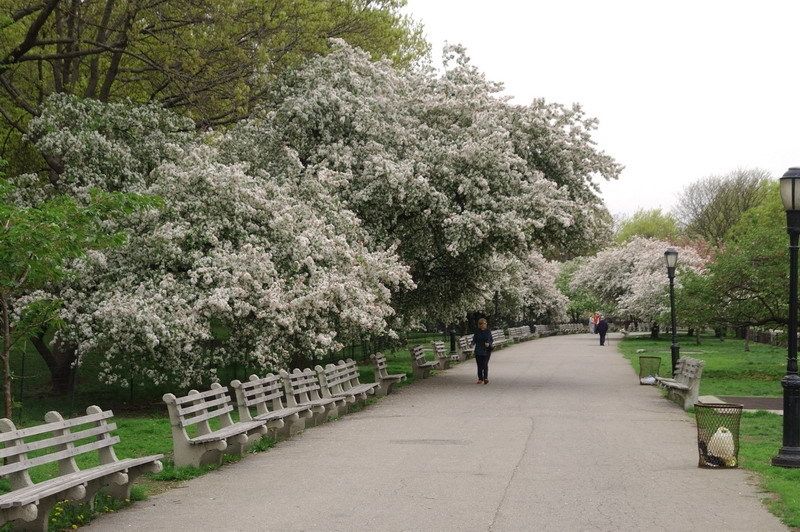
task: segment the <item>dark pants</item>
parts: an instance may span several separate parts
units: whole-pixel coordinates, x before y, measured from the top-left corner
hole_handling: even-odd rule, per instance
[[[488,365],[490,357],[490,353],[485,355],[476,355],[475,357],[477,365],[478,375],[478,380],[488,380]]]
[[[606,334],[606,332],[601,332],[599,333],[600,337],[600,345],[603,346],[605,342]]]

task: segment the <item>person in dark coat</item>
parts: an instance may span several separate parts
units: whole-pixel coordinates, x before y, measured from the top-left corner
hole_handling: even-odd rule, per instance
[[[479,331],[473,335],[473,340],[475,357],[477,365],[478,377],[477,384],[488,384],[488,365],[493,345],[492,333],[488,329],[488,324],[486,318],[481,318],[478,322]]]
[[[601,316],[596,327],[596,329],[600,337],[600,345],[604,347],[607,332],[609,327],[607,322],[603,316]]]

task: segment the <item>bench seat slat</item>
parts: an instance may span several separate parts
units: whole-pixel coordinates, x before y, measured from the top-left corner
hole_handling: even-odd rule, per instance
[[[212,388],[209,390],[196,394],[192,394],[185,396],[176,398],[175,404],[180,405],[192,401],[209,397],[225,394],[229,391],[227,387],[221,387],[219,388]]]
[[[188,443],[195,444],[199,444],[209,442],[216,441],[247,432],[263,425],[264,421],[247,421],[245,422],[239,422],[232,425],[212,432],[208,434],[201,435],[190,439]]]
[[[59,445],[84,439],[90,437],[112,432],[118,426],[114,423],[110,423],[104,425],[93,427],[92,428],[63,435],[21,444],[0,449],[0,459]]]
[[[357,395],[368,392],[376,387],[378,383],[366,383],[368,384],[363,384],[342,392],[332,394],[336,397],[345,397],[350,396]]]
[[[114,436],[109,438],[78,446],[68,449],[51,453],[33,458],[10,463],[0,467],[0,475],[6,475],[31,468],[36,466],[79,455],[88,452],[114,445],[120,441],[119,436]]]
[[[310,410],[310,406],[298,406],[296,407],[290,407],[279,410],[272,411],[265,414],[262,414],[254,417],[255,420],[262,421],[271,421],[277,419],[282,419],[290,416],[296,413],[302,412]]]
[[[6,442],[15,439],[20,439],[45,433],[90,423],[113,417],[113,413],[109,410],[76,418],[50,423],[3,433],[0,433],[0,443]]]
[[[109,474],[126,470],[130,468],[146,464],[163,458],[163,454],[159,454],[140,458],[124,459],[114,463],[101,465],[68,475],[56,477],[29,487],[13,491],[0,496],[0,510],[33,503],[43,498]]]

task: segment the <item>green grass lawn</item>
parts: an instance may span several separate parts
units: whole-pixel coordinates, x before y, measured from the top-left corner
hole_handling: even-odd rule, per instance
[[[699,346],[691,339],[683,337],[679,339],[682,354],[705,361],[700,390],[700,395],[733,396],[782,396],[780,380],[785,372],[786,362],[786,349],[751,343],[749,352],[745,352],[743,340],[727,338],[722,342],[713,337],[702,338]],[[782,441],[782,416],[763,412],[743,414],[741,425],[739,458],[741,467],[759,474],[762,488],[772,494],[765,501],[770,510],[791,527],[800,527],[800,470],[786,469],[772,466],[770,461],[780,448]],[[628,338],[619,343],[619,349],[638,373],[638,355],[661,356],[662,376],[668,372],[671,364],[669,338],[660,340],[656,341],[646,338]],[[640,349],[644,349],[644,353],[635,353]]]
[[[712,337],[701,337],[701,345],[695,345],[694,338],[678,337],[682,355],[704,360],[706,364],[703,370],[700,395],[733,396],[782,396],[780,381],[786,370],[786,349],[750,342],[750,352],[744,351],[744,344],[742,340],[728,338],[722,342]],[[661,374],[666,375],[671,369],[670,341],[667,334],[657,341],[642,337],[629,337],[619,344],[619,348],[625,357],[631,360],[634,367],[638,373],[638,355],[661,356]],[[644,353],[636,353],[640,349],[644,349]]]
[[[91,364],[81,368],[82,380],[77,393],[59,397],[44,394],[46,370],[36,354],[30,352],[26,354],[27,374],[32,380],[26,383],[27,395],[15,405],[14,422],[18,428],[42,424],[46,411],[55,410],[68,418],[85,414],[86,407],[95,404],[104,409],[115,410],[116,433],[121,441],[113,447],[119,459],[158,454],[165,455],[163,472],[145,476],[132,492],[132,500],[141,500],[151,493],[160,492],[175,486],[177,482],[204,474],[216,467],[212,466],[198,468],[188,467],[176,468],[172,461],[172,438],[166,407],[161,401],[160,394],[168,390],[157,387],[139,387],[132,396],[129,390],[105,388],[93,378]],[[102,512],[115,511],[129,503],[114,500],[100,494],[93,509],[88,505],[60,504],[51,513],[50,530],[61,530],[85,524]],[[405,386],[414,381],[409,347],[419,344],[430,346],[430,341],[443,339],[442,335],[423,333],[411,334],[406,348],[384,350],[389,373],[406,373],[407,381],[398,385]],[[361,382],[374,382],[374,371],[369,359],[365,360],[360,348],[342,352],[336,359],[355,356],[358,360]],[[56,476],[57,465],[52,463],[33,468],[30,473],[33,482],[37,483]],[[89,453],[76,459],[79,468],[87,468],[98,464],[97,453]],[[265,437],[252,451],[259,452],[269,449],[276,443]],[[9,491],[11,487],[6,478],[0,481],[0,494]],[[17,368],[14,374],[21,375],[21,356],[14,358]],[[237,376],[234,368],[229,379],[222,378],[223,384]],[[238,369],[238,378],[243,378],[244,369]],[[0,531],[10,529],[10,525],[5,525]],[[226,461],[237,460],[226,456]],[[429,352],[428,357],[433,360],[433,354]],[[233,419],[239,417],[234,410]]]

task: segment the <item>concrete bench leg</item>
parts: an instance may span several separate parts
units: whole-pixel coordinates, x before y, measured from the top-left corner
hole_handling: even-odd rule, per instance
[[[146,473],[157,473],[163,471],[163,466],[160,461],[156,461],[129,469],[127,473],[128,480],[124,483],[107,487],[105,491],[112,497],[122,500],[126,500],[130,499],[130,492],[132,486],[140,476]]]
[[[12,522],[12,531],[43,532],[47,532],[50,514],[54,506],[59,502],[65,500],[82,500],[86,498],[86,488],[83,486],[76,486],[64,492],[40,499],[38,505],[27,505],[20,508],[9,509],[5,514],[16,521]]]
[[[304,430],[305,428],[306,419],[313,416],[312,412],[307,412],[307,416],[302,417],[298,412],[284,419],[284,427],[276,433],[276,437],[279,441],[287,439],[296,435]]]
[[[223,455],[223,451],[227,450],[227,442],[221,439],[220,441],[193,445],[180,442],[174,442],[174,462],[176,467],[190,466],[199,467],[203,465],[214,464],[221,464]]]

